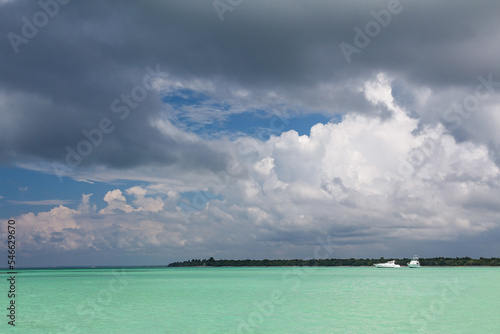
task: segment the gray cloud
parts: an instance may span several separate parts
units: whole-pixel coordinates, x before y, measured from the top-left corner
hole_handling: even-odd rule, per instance
[[[186,80],[194,78],[213,80],[219,78],[250,91],[276,90],[283,100],[328,113],[353,111],[364,112],[371,110],[346,83],[366,79],[381,71],[394,74],[414,86],[424,85],[440,91],[452,87],[467,87],[480,75],[493,74],[495,78],[500,78],[497,67],[499,29],[496,15],[500,6],[497,1],[485,1],[479,6],[471,2],[401,1],[398,8],[401,12],[392,15],[388,24],[347,64],[339,47],[341,41],[354,45],[356,25],[363,30],[368,22],[375,20],[370,11],[380,12],[388,8],[388,1],[355,2],[318,0],[305,3],[301,1],[286,2],[247,1],[227,15],[222,23],[210,2],[148,1],[140,4],[130,1],[101,2],[97,1],[73,2],[60,6],[59,11],[27,44],[20,44],[16,55],[7,38],[1,40],[0,88],[8,98],[9,111],[3,110],[11,127],[2,131],[2,143],[9,142],[9,147],[2,146],[4,162],[13,159],[12,153],[60,161],[64,156],[64,146],[78,143],[83,129],[95,127],[103,117],[110,116],[110,102],[141,82],[145,66],[159,66],[175,78]],[[197,153],[185,153],[194,147],[173,141],[152,129],[148,122],[159,113],[161,108],[157,94],[149,94],[129,118],[98,151],[103,153],[93,154],[85,163],[101,163],[115,167],[139,163],[174,163],[178,160],[211,160],[206,156],[196,159]],[[39,4],[28,1],[14,1],[3,5],[0,30],[6,34],[12,32],[22,35],[23,16],[31,20],[33,15],[41,10]],[[18,130],[30,133],[39,140],[29,142]],[[330,98],[318,87],[323,84],[328,84]],[[210,168],[221,168],[213,161]],[[18,113],[13,119],[6,114]],[[422,114],[434,111],[420,110]]]
[[[85,221],[99,215],[53,209],[57,213],[74,215],[74,221],[56,220],[46,213],[31,218],[33,226],[48,220],[49,227],[31,235],[27,243],[44,252],[56,243],[63,250],[102,249],[138,249],[153,253],[169,242],[173,258],[212,249],[216,255],[238,246],[259,255],[274,251],[276,244],[288,245],[289,255],[301,257],[320,235],[331,234],[337,244],[352,247],[339,253],[363,256],[372,251],[381,256],[385,245],[407,251],[412,247],[398,240],[410,232],[417,236],[412,245],[443,250],[433,238],[437,230],[452,249],[469,236],[479,246],[484,230],[497,235],[497,211],[498,175],[492,161],[500,165],[499,104],[498,86],[466,113],[448,112],[453,105],[465,103],[475,96],[481,77],[500,82],[498,56],[500,49],[499,2],[415,1],[272,1],[244,1],[221,21],[211,1],[69,1],[27,38],[23,26],[43,10],[37,1],[20,0],[0,3],[0,164],[29,166],[50,172],[52,161],[67,166],[68,149],[82,152],[71,177],[107,182],[118,179],[149,181],[168,202],[161,213],[136,212],[120,227],[121,213],[111,212],[96,235]],[[194,131],[216,122],[224,122],[228,115],[259,110],[272,114],[279,108],[282,117],[319,113],[329,116],[342,115],[344,126],[315,126],[316,146],[308,144],[312,137],[300,138],[292,131],[260,143],[238,134],[241,140],[214,139]],[[185,191],[203,190],[213,174],[226,171],[226,163],[232,159],[243,160],[241,175],[234,176],[221,192],[223,199],[211,199],[209,208],[183,221],[176,216],[178,196]],[[410,178],[401,177],[401,164],[418,151],[426,137],[435,140],[437,148],[415,167]],[[369,39],[355,35],[378,23],[373,13],[386,13],[393,2],[397,8]],[[191,92],[207,99],[178,107],[169,99]],[[381,72],[388,81],[395,107],[373,83]],[[243,159],[237,147],[240,142],[249,143],[256,155]],[[134,225],[138,221],[159,231],[153,235],[141,235]],[[344,42],[358,49],[348,62],[340,46]],[[27,40],[13,47],[8,33],[15,33]],[[148,67],[160,73],[145,85]],[[398,177],[391,183],[384,179],[389,171]],[[82,142],[98,141],[89,148]],[[186,114],[189,122],[176,119]],[[356,38],[366,39],[361,47]]]

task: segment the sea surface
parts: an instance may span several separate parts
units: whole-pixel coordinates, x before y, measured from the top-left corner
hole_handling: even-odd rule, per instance
[[[0,333],[238,333],[485,333],[500,333],[500,268],[480,267],[460,267],[379,269],[372,267],[282,267],[278,268],[202,268],[18,270],[16,276],[15,327],[8,325],[9,288],[8,275],[2,270],[0,288],[2,299]]]

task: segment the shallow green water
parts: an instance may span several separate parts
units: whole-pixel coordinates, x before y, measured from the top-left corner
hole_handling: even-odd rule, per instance
[[[449,268],[391,269],[334,267],[330,268],[185,268],[106,270],[102,269],[84,270],[54,270],[18,271],[16,278],[16,328],[7,324],[8,288],[7,275],[2,273],[2,320],[0,332],[39,333],[500,333],[500,268]]]

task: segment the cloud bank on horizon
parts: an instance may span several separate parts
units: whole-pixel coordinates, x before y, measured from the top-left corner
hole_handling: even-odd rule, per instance
[[[3,221],[13,217],[18,225],[19,247],[24,265],[155,264],[196,257],[237,258],[312,258],[317,245],[328,239],[329,257],[430,256],[495,256],[499,253],[500,181],[500,77],[497,58],[500,39],[500,27],[496,16],[500,3],[486,0],[483,4],[421,1],[365,1],[353,3],[340,1],[243,1],[229,10],[210,2],[110,1],[0,1],[0,56],[0,211]]]

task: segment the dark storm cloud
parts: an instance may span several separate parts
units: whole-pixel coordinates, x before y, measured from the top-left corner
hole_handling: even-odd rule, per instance
[[[134,50],[145,47],[134,43],[128,34],[140,33],[141,27],[127,27],[134,19],[129,5],[73,2],[59,8],[59,12],[26,43],[16,45],[20,51],[15,53],[8,38],[2,39],[1,51],[0,86],[3,101],[0,150],[2,163],[16,160],[21,161],[34,157],[67,163],[68,147],[76,151],[79,143],[88,139],[82,132],[99,129],[102,119],[110,119],[112,133],[103,133],[102,142],[98,136],[90,154],[79,161],[72,158],[80,166],[97,163],[119,168],[151,163],[168,164],[177,163],[184,168],[199,167],[218,170],[224,167],[224,155],[211,149],[202,142],[183,141],[161,133],[150,125],[150,121],[161,111],[160,98],[156,92],[142,88],[134,93],[140,98],[127,104],[123,101],[122,94],[133,95],[133,88],[143,86],[143,79],[149,74],[154,76],[163,70],[157,60],[143,55],[155,50],[142,50],[138,55]],[[23,37],[23,17],[29,18],[42,9],[33,2],[20,1],[6,4],[2,13],[2,32],[13,32]],[[112,105],[114,100],[119,100],[121,104]],[[148,37],[148,32],[144,31],[143,36]]]
[[[305,104],[322,108],[332,103],[338,112],[369,110],[348,84],[361,81],[380,71],[391,72],[407,82],[443,90],[450,86],[470,86],[477,76],[491,73],[499,79],[497,61],[500,30],[497,22],[500,3],[496,1],[484,1],[480,3],[448,1],[360,1],[313,1],[244,1],[232,11],[225,12],[222,23],[211,1],[72,1],[67,4],[59,4],[58,12],[26,42],[13,46],[7,35],[11,32],[23,37],[23,17],[32,22],[36,13],[42,10],[38,2],[30,1],[11,1],[3,5],[0,15],[0,30],[3,36],[0,42],[0,87],[2,107],[0,158],[3,163],[38,157],[48,160],[64,162],[67,146],[75,147],[83,139],[82,130],[96,129],[103,118],[109,118],[117,128],[81,164],[103,164],[118,168],[151,163],[190,165],[197,164],[212,169],[223,168],[224,154],[215,152],[203,143],[171,138],[152,127],[150,121],[161,113],[160,97],[151,90],[125,120],[121,121],[111,109],[111,102],[141,83],[147,66],[158,67],[174,78],[220,80],[251,90],[277,89],[286,97],[298,96]],[[397,6],[397,14],[392,14],[389,23],[347,62],[339,46],[343,42],[355,46],[356,27],[364,30],[367,23],[376,20],[371,12],[387,11],[390,6]],[[322,83],[331,84],[335,102],[318,102],[316,96],[308,96],[307,90]],[[411,94],[400,90],[394,93],[405,100],[402,104],[411,102]]]

